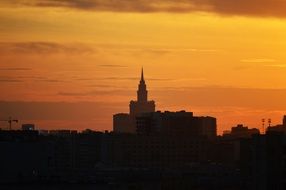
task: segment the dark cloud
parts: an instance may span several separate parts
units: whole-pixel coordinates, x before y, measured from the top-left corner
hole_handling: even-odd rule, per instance
[[[4,82],[5,83],[10,83],[13,82],[11,83],[20,82],[24,82],[22,80],[14,79],[1,79],[0,77],[0,83]]]
[[[49,42],[0,42],[0,54],[15,53],[21,53],[25,54],[30,53],[43,54],[64,53],[72,54],[77,53],[90,53],[94,52],[94,49],[85,45],[81,44],[64,44]]]
[[[51,7],[65,7],[86,10],[106,11],[129,12],[175,12],[179,13],[184,12],[200,11],[209,12],[213,12],[226,15],[242,15],[261,16],[286,17],[286,1],[282,0],[36,0],[27,1],[19,0],[4,0],[5,4],[24,5],[32,6]]]
[[[0,82],[4,83],[5,82],[27,82],[27,81],[31,82],[35,82],[50,83],[60,83],[67,82],[67,80],[63,80],[54,78],[50,78],[39,76],[17,76],[13,77],[9,76],[0,76]]]
[[[66,82],[64,80],[52,79],[40,79],[38,80],[34,80],[37,82],[42,82],[53,83],[57,83]]]
[[[16,78],[14,78],[6,76],[0,76],[0,83],[14,83],[23,82],[23,80]]]

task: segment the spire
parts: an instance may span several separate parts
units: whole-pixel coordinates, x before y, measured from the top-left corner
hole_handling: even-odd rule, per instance
[[[142,66],[141,77],[141,81],[144,81],[144,75],[143,68]]]
[[[142,69],[141,74],[141,78],[140,82],[138,86],[137,97],[137,101],[140,102],[146,102],[147,100],[147,92],[148,94],[146,87],[145,81],[144,79],[144,75],[143,66]]]

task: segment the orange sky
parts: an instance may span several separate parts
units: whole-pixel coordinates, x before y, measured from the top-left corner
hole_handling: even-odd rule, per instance
[[[286,53],[286,25],[285,16],[286,2],[275,0],[248,1],[244,0],[232,2],[224,0],[181,0],[177,1],[167,0],[136,0],[132,1],[90,0],[59,1],[55,0],[2,0],[0,6],[0,118],[6,118],[11,115],[20,119],[21,123],[32,122],[40,128],[67,128],[80,129],[89,128],[100,130],[112,128],[112,114],[118,112],[127,112],[129,101],[135,99],[141,66],[144,67],[150,98],[155,100],[158,110],[184,110],[193,111],[195,115],[210,115],[218,118],[219,133],[239,123],[243,123],[251,127],[261,127],[261,118],[272,118],[274,124],[281,123],[282,115],[286,113]],[[1,122],[0,127],[5,128],[7,124]]]

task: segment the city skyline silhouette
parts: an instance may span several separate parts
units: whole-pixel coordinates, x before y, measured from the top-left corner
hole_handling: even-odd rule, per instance
[[[286,189],[286,72],[286,35],[286,2],[279,0],[178,0],[0,0],[0,189],[58,189],[145,190],[281,190]]]
[[[20,129],[21,123],[34,123],[40,129],[46,130],[53,129],[64,129],[83,130],[89,128],[102,131],[107,130],[113,130],[112,127],[106,127],[105,123],[101,124],[92,123],[87,120],[95,119],[91,117],[96,117],[97,112],[98,112],[95,108],[99,107],[93,102],[16,102],[5,102],[1,102],[2,106],[2,116],[1,129],[10,129],[6,121],[12,116],[15,118],[21,118],[21,121],[18,125],[15,121],[14,125],[15,129]],[[276,112],[277,116],[274,119],[268,115],[266,115],[267,111],[259,116],[257,114],[255,124],[249,125],[253,128],[257,128],[261,131],[265,130],[269,123],[263,124],[262,120],[271,120],[272,124],[269,124],[274,126],[280,124],[281,118],[283,116],[283,112],[279,116]],[[218,134],[222,135],[224,131],[228,131],[234,126],[238,124],[244,124],[249,126],[247,120],[242,121],[238,117],[234,117],[232,123],[227,126],[222,127],[220,121],[224,121],[225,118],[222,115],[218,120]],[[104,116],[100,116],[101,118],[106,117],[104,118],[109,121],[107,123],[112,123],[112,115],[116,113],[122,113],[127,107],[119,106],[123,108],[119,109],[119,108],[114,112],[107,111]],[[209,106],[208,109],[203,112],[201,111],[197,111],[203,115],[212,115],[216,117],[218,116],[211,111],[215,107]],[[58,122],[53,122],[53,115],[60,115],[64,112],[68,112],[64,116],[65,120],[61,120]],[[86,112],[90,112],[91,109],[96,111],[92,114],[89,113],[87,117],[84,114],[77,111],[78,108],[83,109],[88,108]],[[138,87],[140,89],[141,84],[145,83],[143,72],[143,67],[141,67],[141,75],[137,79],[141,81]],[[173,108],[172,111],[179,111],[181,110],[192,111],[195,109],[187,109],[183,106],[181,107],[177,106],[175,110]],[[32,118],[33,116],[46,118],[44,122],[37,119],[26,119],[25,117]],[[203,87],[193,88],[199,92],[207,89]],[[210,88],[209,93],[212,93],[216,91],[215,88]],[[228,112],[237,112],[237,110],[229,108]],[[33,106],[37,108],[40,113],[35,113]],[[256,93],[254,90],[254,97],[258,94],[260,90],[258,88]],[[137,99],[143,99],[139,95],[137,90]],[[27,115],[23,114],[23,112],[26,108]],[[83,122],[77,118],[85,118]],[[242,94],[238,94],[238,96],[244,97]],[[155,111],[155,108],[153,108],[149,111]],[[199,100],[203,102],[204,100],[197,99],[193,101]],[[112,108],[112,103],[108,106]],[[157,110],[165,111],[166,110],[156,109]],[[192,102],[192,98],[190,98],[190,102]],[[58,113],[53,111],[58,110]],[[80,128],[75,125],[80,125]],[[138,77],[134,77],[135,80]],[[224,88],[220,89],[224,91]],[[243,109],[241,112],[243,113]],[[85,123],[85,125],[81,124]],[[151,93],[152,96],[152,90]]]

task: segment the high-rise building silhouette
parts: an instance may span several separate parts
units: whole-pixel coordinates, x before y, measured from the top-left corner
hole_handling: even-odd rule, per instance
[[[139,115],[140,114],[150,112],[155,112],[155,102],[153,101],[148,101],[148,93],[146,85],[144,78],[144,76],[143,67],[141,73],[141,78],[140,82],[138,86],[137,95],[137,101],[130,101],[130,115],[135,117]]]
[[[148,101],[148,93],[147,88],[144,77],[144,72],[142,67],[141,76],[141,78],[138,86],[137,95],[137,100],[135,101],[130,101],[130,105],[129,106],[130,110],[129,114],[127,113],[119,113],[114,115],[113,118],[113,130],[114,132],[123,133],[136,133],[136,117],[139,116],[144,113],[155,112],[155,102],[153,101]]]

